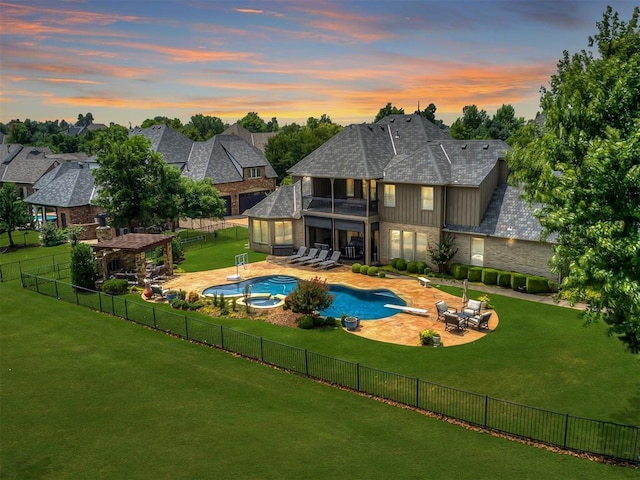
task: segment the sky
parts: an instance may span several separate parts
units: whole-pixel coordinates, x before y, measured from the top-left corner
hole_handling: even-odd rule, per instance
[[[625,22],[630,19],[636,0],[413,0],[271,1],[165,0],[0,0],[0,122],[16,119],[76,121],[80,113],[92,112],[95,122],[136,126],[155,116],[177,117],[185,124],[196,114],[213,115],[230,124],[254,111],[267,122],[275,116],[281,126],[326,114],[337,124],[372,122],[379,110],[389,102],[408,113],[435,103],[436,117],[449,124],[462,115],[463,106],[473,104],[493,115],[502,104],[513,104],[517,116],[532,119],[539,109],[540,87],[547,86],[565,49],[571,53],[588,48],[588,36],[594,35],[607,5],[611,5]]]

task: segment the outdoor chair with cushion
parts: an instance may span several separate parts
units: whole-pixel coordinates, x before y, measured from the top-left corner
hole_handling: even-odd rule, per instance
[[[314,266],[316,266],[320,269],[327,269],[339,265],[338,261],[339,261],[341,255],[341,251],[335,250],[337,251],[334,251],[329,259],[319,263]]]
[[[164,298],[166,294],[167,290],[165,290],[159,285],[153,284],[152,286],[151,284],[151,289],[154,295],[156,295],[162,298]]]
[[[306,250],[306,246],[301,246],[296,253],[287,257],[287,262],[291,262],[304,256],[305,256]]]
[[[309,250],[309,254],[298,258],[291,261],[291,263],[301,263],[306,262],[315,258],[318,254],[318,249],[316,248],[312,248]]]
[[[318,256],[312,259],[305,262],[302,262],[303,265],[308,265],[313,266],[327,260],[328,255],[330,250],[321,250]]]
[[[489,329],[488,325],[492,312],[488,310],[487,312],[467,318],[466,320],[468,324],[474,327],[478,330],[483,329]]]
[[[481,301],[477,300],[468,300],[467,305],[463,308],[462,313],[468,316],[473,316],[478,315],[480,314],[481,306]]]
[[[441,299],[441,301],[436,302],[435,307],[436,305],[437,313],[438,315],[437,320],[442,321],[444,321],[444,314],[448,312],[449,313],[457,313],[457,309],[454,307],[448,307],[445,301]]]
[[[445,332],[451,328],[455,328],[459,331],[464,331],[466,328],[466,320],[455,313],[445,312],[444,314]]]

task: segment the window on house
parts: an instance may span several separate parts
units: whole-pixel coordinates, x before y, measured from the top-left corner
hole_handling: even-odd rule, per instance
[[[395,185],[388,185],[388,184],[384,186],[384,206],[387,207],[395,207],[396,205]]]
[[[433,200],[434,191],[433,187],[422,187],[421,192],[421,206],[422,210],[433,210],[434,198]]]
[[[347,179],[346,182],[346,194],[348,198],[350,198],[354,197],[354,179]]]
[[[390,230],[389,235],[389,259],[398,258],[401,256],[401,230]]]
[[[268,244],[268,221],[254,219],[252,220],[253,232],[253,241],[257,243]]]
[[[474,266],[483,266],[484,262],[484,238],[472,238],[471,247],[471,255],[470,264]]]
[[[292,229],[292,222],[288,221],[274,221],[275,239],[275,244],[293,244]]]
[[[371,181],[370,179],[370,199],[372,200],[376,200],[377,198],[377,184],[376,180],[372,179]]]
[[[426,261],[427,259],[428,238],[426,233],[416,233],[416,244],[415,261]]]
[[[414,238],[415,234],[412,232],[402,231],[402,250],[403,254],[402,256],[405,260],[410,261],[414,260]]]
[[[247,169],[247,174],[248,178],[257,178],[261,177],[261,168],[259,167],[251,167]]]

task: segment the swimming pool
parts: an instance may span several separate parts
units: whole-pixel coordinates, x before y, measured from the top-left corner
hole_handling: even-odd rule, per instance
[[[391,291],[386,289],[360,290],[341,285],[330,284],[330,292],[334,297],[334,301],[328,309],[321,311],[323,316],[332,316],[338,318],[345,314],[349,316],[356,316],[364,320],[373,320],[393,316],[401,311],[384,307],[387,304],[406,306],[406,302]],[[250,294],[266,293],[286,295],[294,289],[299,280],[295,277],[282,275],[269,275],[230,284],[209,287],[203,291],[203,295],[211,296],[223,294],[227,297],[243,295],[245,286],[249,284]]]

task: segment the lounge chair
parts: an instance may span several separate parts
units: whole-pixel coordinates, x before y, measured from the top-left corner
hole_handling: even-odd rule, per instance
[[[291,262],[304,256],[305,256],[307,250],[306,246],[301,246],[296,253],[287,257],[287,262]]]
[[[166,296],[166,292],[169,290],[164,289],[159,285],[154,285],[156,284],[152,285],[151,284],[151,289],[154,295],[156,295],[162,298],[164,298]]]
[[[305,265],[313,266],[324,261],[326,261],[329,253],[329,250],[321,250],[318,256],[312,259],[301,263]]]
[[[468,324],[474,327],[478,330],[483,329],[489,329],[488,323],[490,319],[492,313],[490,310],[479,315],[468,317],[466,320]]]
[[[341,252],[337,250],[335,251],[334,251],[329,259],[314,265],[316,266],[320,269],[325,269],[333,267],[339,265],[338,260],[340,259],[341,253]]]
[[[455,313],[445,312],[444,315],[445,331],[449,330],[450,328],[454,328],[459,331],[464,331],[467,325],[466,320]]]
[[[447,313],[457,313],[457,309],[454,307],[448,307],[445,301],[441,300],[443,301],[437,301],[435,305],[437,310],[437,314],[438,314],[437,320],[441,321],[445,321],[444,314]]]
[[[318,253],[318,249],[316,248],[311,248],[309,251],[308,255],[303,256],[293,260],[289,263],[302,263],[311,260],[316,257]]]
[[[469,317],[479,315],[480,313],[482,303],[478,300],[468,300],[467,305],[462,309],[462,313]]]

